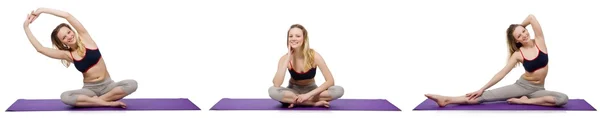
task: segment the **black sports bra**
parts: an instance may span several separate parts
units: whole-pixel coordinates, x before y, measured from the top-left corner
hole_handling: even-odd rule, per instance
[[[293,68],[291,61],[290,62],[290,68],[288,70],[290,74],[292,79],[297,80],[303,80],[312,79],[314,78],[316,74],[316,69],[317,71],[316,67],[314,67],[309,70],[305,72],[300,72],[300,73],[295,71]]]
[[[86,48],[86,51],[84,56],[79,60],[74,59],[72,53],[70,53],[73,60],[73,62],[78,71],[82,72],[83,73],[85,72],[97,64],[100,60],[102,56],[99,50],[100,49],[92,49]]]
[[[534,58],[530,60],[525,58],[525,57],[521,51],[521,54],[523,58],[523,65],[526,71],[529,72],[533,72],[546,66],[548,66],[547,65],[549,61],[548,54],[541,51],[537,45],[536,43],[536,46],[538,50],[538,55]]]

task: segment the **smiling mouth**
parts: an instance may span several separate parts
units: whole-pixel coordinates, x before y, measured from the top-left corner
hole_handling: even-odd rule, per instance
[[[291,44],[295,44],[294,45],[299,43],[297,41],[293,41],[292,43],[291,41]]]

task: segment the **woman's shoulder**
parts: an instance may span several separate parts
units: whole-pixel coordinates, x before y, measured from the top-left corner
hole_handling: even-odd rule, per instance
[[[523,57],[522,56],[521,50],[517,50],[511,54],[510,57],[511,59],[515,59],[519,62],[521,62]]]
[[[310,49],[309,52],[312,56],[314,59],[315,60],[322,60],[322,58],[321,54],[313,49]]]
[[[312,48],[309,48],[308,51],[312,53],[316,53],[316,50]]]

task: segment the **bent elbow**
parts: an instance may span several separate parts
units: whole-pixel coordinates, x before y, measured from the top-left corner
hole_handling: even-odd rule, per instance
[[[43,54],[44,54],[44,50],[42,49],[36,48],[36,52]]]
[[[75,20],[75,18],[72,14],[68,12],[63,12],[65,13],[61,14],[63,16],[60,16],[64,18],[68,21]]]
[[[69,12],[63,11],[62,14],[63,17],[68,18],[73,18],[73,15]]]
[[[274,78],[272,81],[273,86],[277,87],[281,85],[283,82],[284,81],[277,78]]]
[[[334,80],[329,80],[325,82],[328,83],[330,84],[328,85],[334,86],[335,84]]]

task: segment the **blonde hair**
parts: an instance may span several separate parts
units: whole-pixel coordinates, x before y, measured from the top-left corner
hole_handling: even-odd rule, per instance
[[[52,31],[51,36],[51,40],[54,48],[58,49],[59,50],[69,51],[69,53],[73,52],[73,51],[77,52],[78,55],[84,55],[85,47],[80,38],[77,32],[71,28],[68,24],[64,23],[61,23]],[[75,36],[77,48],[76,49],[72,49],[74,48],[68,46],[61,42],[58,36],[58,32],[59,32],[61,28],[62,28],[65,27],[71,30],[75,33]],[[68,67],[70,66],[70,62],[66,60],[61,60],[62,64],[66,67]]]
[[[304,56],[304,71],[309,69],[314,68],[314,54],[315,54],[314,50],[310,48],[309,44],[309,40],[307,31],[305,27],[299,24],[294,24],[289,28],[288,33],[287,37],[288,35],[289,37],[289,31],[294,28],[298,28],[302,30],[303,34],[303,43],[301,47],[301,52]],[[287,40],[287,44],[289,44],[289,40]]]
[[[510,58],[516,51],[520,51],[520,47],[522,47],[522,44],[517,42],[516,43],[516,39],[513,34],[514,30],[519,26],[522,26],[519,24],[511,24],[507,30],[506,32],[507,37],[507,41],[509,56],[508,55],[509,60]],[[516,65],[519,65],[520,63],[521,62],[517,62]]]

